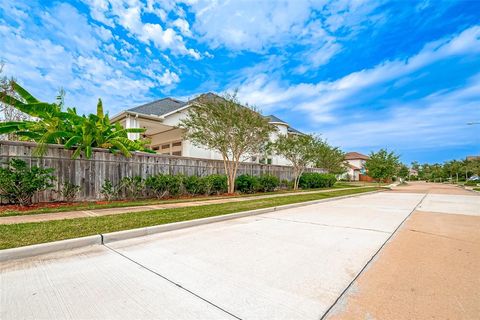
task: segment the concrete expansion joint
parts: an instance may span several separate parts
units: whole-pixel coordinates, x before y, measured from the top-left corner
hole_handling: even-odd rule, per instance
[[[300,221],[296,220],[279,218],[267,217],[258,217],[261,219],[266,219],[282,221],[295,223],[306,224],[321,226],[327,227],[338,228],[352,229],[357,230],[368,231],[384,233],[390,233],[390,232],[382,230],[367,228],[356,227],[337,225],[319,223],[304,221]]]
[[[324,320],[333,309],[346,294],[348,290],[352,287],[359,277],[367,268],[378,255],[385,246],[393,237],[396,233],[405,223],[411,215],[422,203],[429,193],[427,191],[413,209],[409,213],[402,221],[397,227],[390,235],[380,247],[372,256],[347,286],[337,298],[333,303],[325,312],[320,318],[320,320]]]
[[[108,249],[122,257],[127,260],[155,275],[165,280],[179,288],[207,303],[225,313],[236,319],[243,320],[239,317],[230,312],[209,300],[190,290],[186,288],[179,283],[144,265],[122,253],[107,245],[102,242],[102,245]]]

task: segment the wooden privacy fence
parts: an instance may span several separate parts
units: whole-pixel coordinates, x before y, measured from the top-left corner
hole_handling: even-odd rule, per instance
[[[127,158],[119,154],[115,155],[104,149],[94,149],[91,159],[86,159],[83,155],[76,159],[71,159],[73,151],[65,148],[61,145],[48,145],[44,156],[40,157],[33,155],[37,144],[32,142],[0,141],[0,163],[6,163],[12,158],[24,160],[27,164],[47,168],[53,168],[56,178],[54,190],[60,190],[65,181],[81,186],[77,200],[98,200],[102,198],[101,191],[102,186],[106,180],[110,180],[114,184],[118,183],[122,178],[138,176],[143,178],[160,173],[205,176],[212,174],[225,174],[223,161],[217,160],[194,158],[135,152],[132,157]],[[238,174],[248,174],[252,175],[271,174],[281,179],[293,180],[293,170],[291,166],[268,165],[253,163],[241,163],[238,170]],[[38,201],[55,201],[59,198],[57,192],[47,190],[38,195]],[[318,168],[309,168],[305,171],[314,172],[324,172]]]

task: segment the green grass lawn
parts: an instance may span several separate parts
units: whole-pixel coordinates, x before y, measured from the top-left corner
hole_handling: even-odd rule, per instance
[[[206,200],[226,198],[233,198],[230,196],[197,196],[197,197],[162,200],[156,199],[144,199],[128,201],[115,201],[107,203],[85,202],[69,205],[63,205],[56,207],[48,207],[35,209],[26,211],[10,210],[0,211],[0,217],[23,215],[29,215],[49,213],[72,211],[117,208],[136,206],[152,205],[173,203],[202,201]],[[332,188],[297,190],[296,192],[316,191],[341,188],[360,187],[362,186],[360,185],[338,182]],[[246,197],[280,194],[285,194],[294,192],[293,190],[279,190],[279,191],[263,193],[247,194],[241,194],[232,197]]]
[[[296,195],[264,199],[250,200],[242,202],[208,205],[194,207],[156,210],[134,213],[63,220],[6,225],[0,225],[0,249],[4,249],[60,240],[143,227],[202,218],[227,214],[237,212],[315,200],[330,198],[345,195],[355,194],[382,189],[374,187],[359,188],[347,190],[341,190],[319,193]]]

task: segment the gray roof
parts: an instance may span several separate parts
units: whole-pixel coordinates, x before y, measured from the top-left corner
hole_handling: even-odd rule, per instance
[[[265,117],[269,119],[269,122],[275,122],[289,124],[285,121],[284,121],[277,117],[273,115],[269,115]]]
[[[305,134],[289,126],[287,130],[288,130],[289,133],[293,133],[303,135]]]
[[[186,103],[169,97],[158,100],[139,106],[127,110],[129,111],[142,114],[149,115],[154,115],[161,116],[165,114],[169,113],[182,107],[186,105]]]
[[[175,99],[169,97],[161,99],[148,103],[129,109],[128,111],[146,115],[154,115],[161,116],[179,109],[189,104],[195,103],[202,99],[213,101],[220,99],[224,99],[216,94],[210,92],[208,93],[202,94],[199,96],[186,102]],[[288,123],[273,115],[264,116],[269,119],[269,122],[285,123],[288,127],[288,132],[291,133],[303,134],[303,133],[289,126]]]

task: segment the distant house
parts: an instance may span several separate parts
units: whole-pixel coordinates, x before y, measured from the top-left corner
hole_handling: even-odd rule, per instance
[[[365,175],[365,168],[364,166],[366,161],[370,158],[363,154],[356,152],[349,152],[345,154],[345,159],[346,163],[347,171],[342,177],[352,181],[360,181],[361,176]]]
[[[189,157],[222,160],[221,155],[216,151],[196,146],[189,141],[183,138],[183,130],[178,127],[180,121],[186,117],[188,109],[199,102],[200,98],[207,99],[217,99],[220,97],[212,93],[205,93],[194,99],[183,101],[167,97],[123,111],[112,118],[112,121],[118,122],[125,128],[145,128],[144,137],[151,140],[150,148],[161,154]],[[277,131],[270,136],[271,141],[275,141],[279,135],[284,135],[303,134],[292,127],[286,122],[273,115],[267,117],[270,123],[276,127]],[[270,155],[265,158],[262,156],[254,156],[244,161],[251,162],[259,162],[280,165],[287,165],[290,163],[285,159],[276,155]],[[129,133],[129,139],[140,139],[139,133]]]
[[[409,168],[409,176],[419,177],[418,176],[418,170],[411,168]]]

